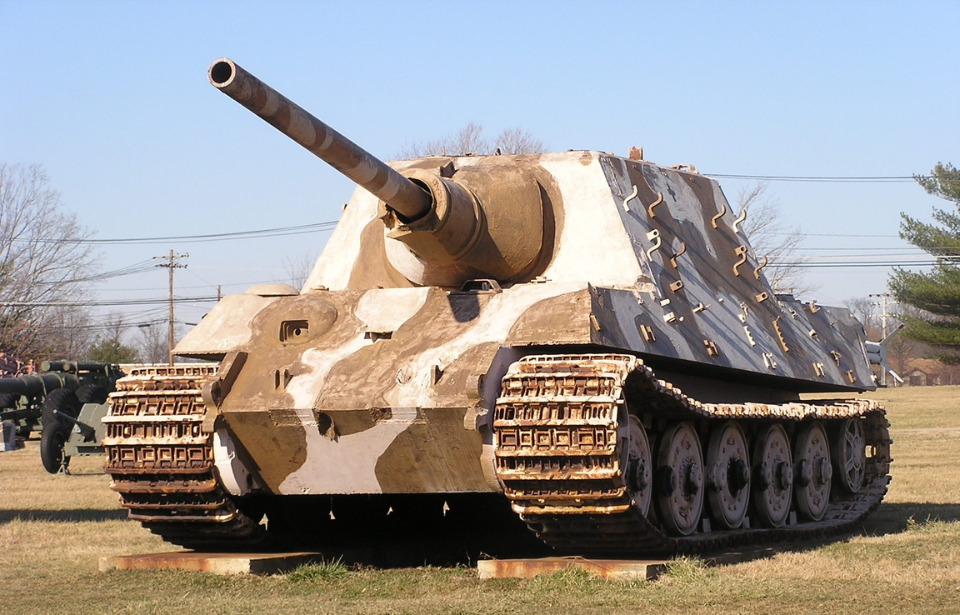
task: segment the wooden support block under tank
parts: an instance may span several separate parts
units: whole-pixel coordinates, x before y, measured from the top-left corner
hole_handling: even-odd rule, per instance
[[[478,574],[481,579],[504,578],[532,578],[537,576],[553,574],[560,571],[572,568],[578,568],[600,578],[619,580],[640,579],[653,580],[666,571],[668,562],[664,560],[627,560],[591,559],[576,557],[551,557],[532,559],[498,559],[477,561]]]
[[[668,571],[671,559],[597,559],[572,556],[522,559],[501,559],[481,560],[477,562],[478,575],[480,579],[505,578],[533,578],[537,576],[553,574],[560,571],[575,568],[581,569],[596,577],[614,580],[624,580],[641,579],[652,581]],[[700,558],[704,565],[711,567],[737,564],[773,556],[783,551],[775,546],[750,548],[702,555]]]
[[[293,570],[300,566],[321,561],[324,557],[319,553],[300,552],[282,553],[205,553],[189,551],[100,557],[99,570],[103,572],[114,570],[175,570],[208,573],[222,575],[255,574],[275,574]]]

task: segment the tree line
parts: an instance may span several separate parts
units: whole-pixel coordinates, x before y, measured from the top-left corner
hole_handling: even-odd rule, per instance
[[[101,272],[99,256],[88,241],[95,233],[81,224],[77,215],[66,210],[57,191],[51,188],[49,179],[41,166],[0,163],[0,353],[24,365],[46,359],[87,359],[114,362],[152,362],[165,359],[166,343],[158,359],[152,332],[143,332],[131,346],[122,342],[124,324],[118,314],[102,319],[84,305],[91,300],[90,287]]]

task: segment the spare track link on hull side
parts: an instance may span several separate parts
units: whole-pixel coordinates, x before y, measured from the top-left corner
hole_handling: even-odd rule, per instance
[[[202,430],[205,409],[201,394],[201,385],[216,376],[216,365],[177,365],[134,368],[130,375],[117,382],[117,391],[109,396],[109,413],[103,420],[106,428],[103,444],[106,452],[105,470],[112,478],[111,488],[119,493],[123,507],[128,509],[129,518],[140,521],[142,525],[168,542],[191,548],[250,544],[260,539],[261,529],[255,522],[238,510],[220,485],[214,472],[213,435]]]
[[[504,379],[494,416],[497,473],[514,510],[540,539],[560,552],[586,554],[696,553],[760,542],[768,543],[812,539],[848,531],[880,504],[888,486],[891,442],[884,410],[876,402],[865,400],[781,404],[708,404],[691,399],[666,382],[656,379],[652,370],[630,355],[546,355],[525,357],[511,367]],[[657,520],[654,506],[648,506],[649,514],[642,514],[624,478],[618,446],[621,417],[632,411],[651,424],[669,425],[682,421],[697,423],[711,419],[718,426],[732,419],[743,425],[796,422],[806,419],[819,419],[831,426],[831,419],[864,418],[862,425],[866,455],[863,484],[856,494],[843,493],[836,483],[822,519],[800,523],[792,521],[776,528],[750,527],[749,520],[737,529],[712,530],[701,522],[689,536],[670,535]],[[703,518],[708,518],[708,503],[703,498]]]

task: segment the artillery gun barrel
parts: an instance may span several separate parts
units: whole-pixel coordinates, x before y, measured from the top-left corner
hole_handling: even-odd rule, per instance
[[[97,361],[81,361],[59,360],[50,360],[40,363],[40,372],[46,372],[55,371],[71,373],[88,372],[102,372],[111,365],[107,362]]]
[[[87,438],[93,438],[96,434],[96,429],[93,427],[84,423],[77,419],[55,408],[52,413],[59,418],[68,422],[77,427],[82,435]]]
[[[68,387],[75,390],[79,384],[75,375],[53,371],[48,373],[28,374],[13,378],[0,378],[0,394],[43,395],[54,389]]]
[[[29,381],[24,381],[21,376],[14,378],[0,378],[0,394],[9,394],[20,395],[27,394],[29,389]]]
[[[111,363],[100,361],[78,361],[75,362],[78,372],[95,372],[104,373],[111,367]]]
[[[407,220],[416,220],[430,211],[433,199],[429,193],[291,101],[227,58],[222,58],[213,62],[207,71],[210,83],[336,169],[344,175],[382,200]]]

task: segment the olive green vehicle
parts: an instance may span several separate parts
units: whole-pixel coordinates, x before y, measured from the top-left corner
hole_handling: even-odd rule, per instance
[[[481,533],[491,528],[519,544],[528,535],[563,553],[638,555],[651,552],[694,552],[748,543],[805,539],[848,530],[880,503],[889,482],[890,440],[883,408],[851,394],[875,388],[869,355],[879,353],[850,312],[775,294],[743,230],[745,213],[732,211],[717,183],[690,167],[670,168],[592,150],[530,155],[431,157],[384,164],[225,58],[208,70],[211,83],[360,185],[303,288],[267,284],[224,299],[176,346],[176,355],[216,362],[216,367],[143,368],[119,383],[106,424],[107,470],[132,517],[175,544],[204,549],[233,548],[272,538],[282,543],[355,545],[400,531]],[[836,401],[800,401],[805,392],[835,393]]]
[[[105,402],[109,393],[115,390],[115,382],[124,375],[119,365],[98,361],[50,360],[41,362],[39,371],[15,377],[0,378],[0,421],[15,424],[18,436],[25,438],[42,427],[40,449],[42,465],[50,473],[57,473],[67,469],[71,457],[64,453],[64,445],[70,438],[84,404],[101,404]]]

